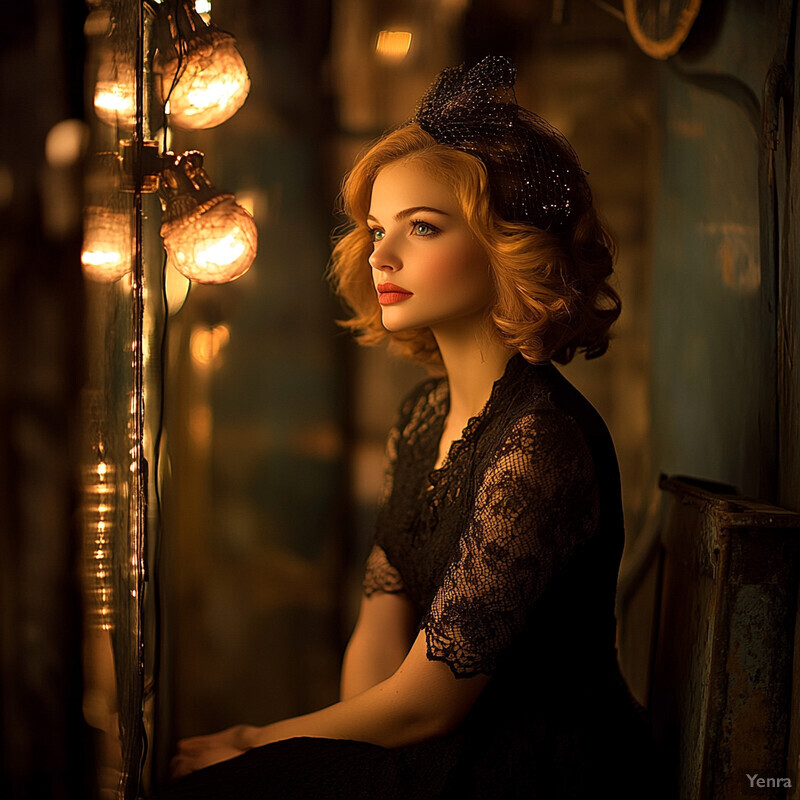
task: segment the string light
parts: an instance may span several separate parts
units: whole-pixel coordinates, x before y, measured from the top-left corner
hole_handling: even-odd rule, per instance
[[[154,59],[154,70],[160,77],[160,94],[172,124],[184,129],[203,129],[217,126],[235,114],[245,101],[250,90],[250,81],[247,69],[237,48],[235,38],[203,19],[189,0],[169,0],[156,20],[159,26],[158,49]]]
[[[194,281],[211,284],[229,282],[242,276],[252,266],[257,250],[257,229],[251,214],[236,203],[233,195],[219,192],[213,187],[203,167],[203,154],[195,150],[177,156],[166,154],[175,160],[162,171],[162,193],[166,206],[161,231],[170,264],[186,277]]]
[[[113,628],[112,552],[113,524],[116,472],[114,466],[104,459],[102,446],[99,446],[100,455],[98,462],[88,470],[85,485],[85,501],[84,508],[87,527],[87,539],[86,570],[89,581],[88,590],[90,601],[89,616],[91,625],[98,629],[108,631]]]

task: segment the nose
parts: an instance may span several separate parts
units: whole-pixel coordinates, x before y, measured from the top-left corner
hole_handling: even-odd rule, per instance
[[[386,239],[384,239],[373,243],[373,251],[368,260],[372,268],[384,272],[395,272],[401,268],[402,264],[400,259],[394,249],[389,247]]]

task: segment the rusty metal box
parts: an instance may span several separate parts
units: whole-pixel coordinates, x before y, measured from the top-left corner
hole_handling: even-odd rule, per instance
[[[658,581],[655,607],[648,704],[655,733],[676,783],[675,794],[682,800],[732,800],[739,797],[783,798],[792,795],[785,788],[797,778],[789,775],[787,760],[791,699],[793,651],[798,603],[798,581],[800,574],[800,515],[725,492],[725,487],[677,477],[662,477],[659,484],[663,492]]]

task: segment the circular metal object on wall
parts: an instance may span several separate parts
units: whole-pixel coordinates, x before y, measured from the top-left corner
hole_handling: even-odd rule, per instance
[[[640,48],[651,57],[659,59],[666,59],[677,53],[688,36],[699,12],[702,0],[624,0],[625,19],[630,33]]]

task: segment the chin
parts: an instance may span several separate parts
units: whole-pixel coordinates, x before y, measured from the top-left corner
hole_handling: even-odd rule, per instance
[[[403,320],[399,315],[384,312],[382,315],[382,323],[384,328],[388,331],[394,333],[400,332],[420,327],[418,324],[410,324],[407,320]]]
[[[413,328],[419,326],[409,326],[397,324],[389,324],[383,320],[383,326],[386,331],[390,333],[399,333],[405,331],[411,330]]]

